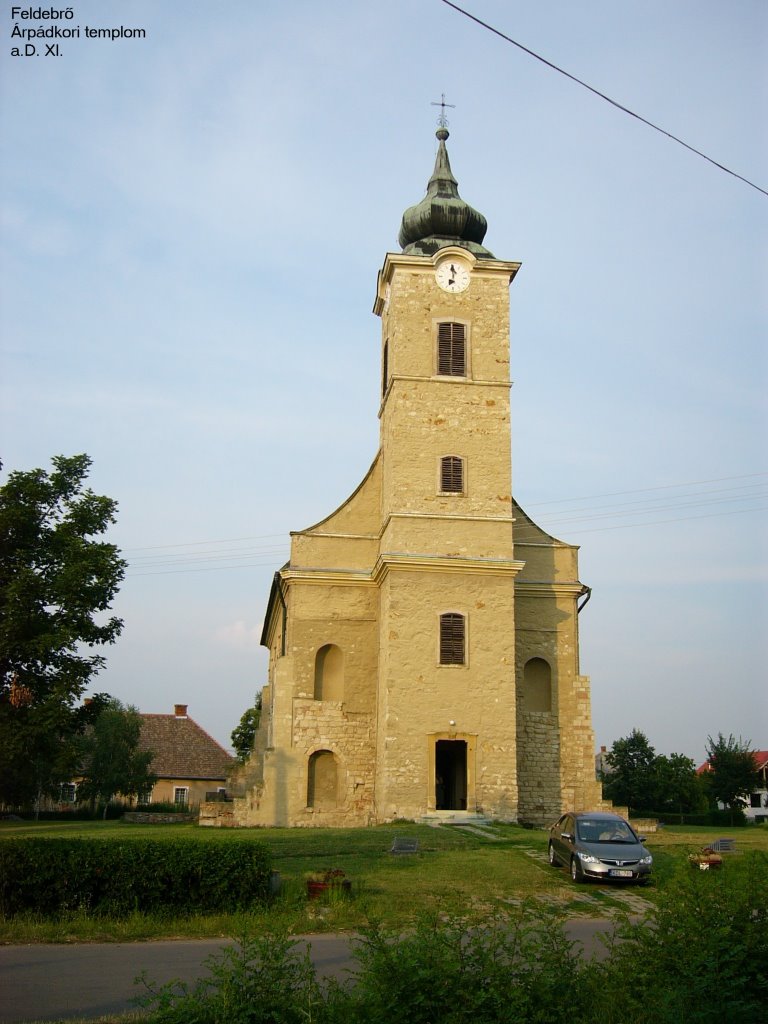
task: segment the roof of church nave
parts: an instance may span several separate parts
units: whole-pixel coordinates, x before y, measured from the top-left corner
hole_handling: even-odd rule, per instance
[[[445,143],[449,135],[447,128],[442,124],[435,133],[439,143],[433,174],[428,182],[426,196],[419,203],[407,209],[403,216],[398,241],[406,254],[431,256],[440,249],[452,245],[464,248],[480,258],[495,259],[494,255],[482,245],[487,229],[486,218],[461,198],[458,191],[458,184],[452,173]]]

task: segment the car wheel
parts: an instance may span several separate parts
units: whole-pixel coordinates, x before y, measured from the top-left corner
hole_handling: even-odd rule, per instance
[[[555,852],[553,844],[550,841],[548,849],[548,854],[549,864],[554,867],[559,867],[559,862]]]
[[[572,857],[570,863],[570,871],[571,877],[574,882],[579,883],[584,879],[576,857]]]

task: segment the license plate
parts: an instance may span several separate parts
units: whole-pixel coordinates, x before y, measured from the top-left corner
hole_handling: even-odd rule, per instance
[[[633,877],[633,872],[630,870],[625,870],[613,869],[608,872],[611,877],[618,877],[629,878]]]

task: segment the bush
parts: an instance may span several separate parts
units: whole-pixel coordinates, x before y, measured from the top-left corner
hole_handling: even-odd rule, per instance
[[[406,935],[371,925],[356,944],[357,971],[351,984],[318,983],[307,955],[298,953],[293,942],[281,933],[246,939],[206,962],[212,974],[191,989],[178,983],[157,987],[150,984],[142,1005],[150,1011],[146,1024],[327,1024],[385,1024],[397,1019],[410,1024],[546,1024],[564,1017],[573,1024],[722,1024],[752,1024],[763,1020],[768,990],[764,964],[768,963],[768,856],[752,853],[729,862],[723,873],[692,872],[685,865],[662,893],[644,925],[627,919],[603,961],[581,959],[563,932],[562,921],[541,907],[480,922],[441,916],[422,920]]]
[[[604,965],[601,987],[612,994],[609,1016],[600,1015],[604,1024],[617,1024],[628,1021],[653,1020],[655,1024],[716,1024],[726,1020],[731,1024],[755,1024],[768,999],[768,978],[764,969],[768,959],[768,908],[764,897],[768,889],[768,856],[754,851],[728,863],[721,872],[691,871],[686,863],[659,893],[657,905],[649,914],[643,926],[627,921],[619,933],[621,939]]]
[[[695,813],[652,810],[632,813],[632,818],[655,818],[664,823],[672,825],[710,826],[717,827],[739,827],[746,826],[748,820],[742,810],[737,808],[732,811],[716,809]]]
[[[125,810],[149,813],[161,813],[165,814],[172,813],[189,813],[196,809],[187,805],[181,805],[172,801],[157,801],[153,802],[140,802],[135,807],[127,808]]]
[[[154,1024],[298,1024],[327,1022],[336,1024],[342,1019],[333,1009],[335,985],[324,990],[318,981],[308,951],[302,954],[296,949],[296,941],[279,932],[259,937],[243,937],[235,947],[229,947],[205,962],[210,974],[191,987],[177,981],[159,987],[141,976],[148,993],[136,1001],[151,1014],[148,1019]]]
[[[593,1008],[587,1001],[590,986],[586,982],[590,968],[579,961],[563,929],[563,920],[539,910],[525,909],[516,917],[505,915],[471,927],[462,919],[426,919],[419,922],[413,933],[404,937],[388,933],[376,926],[370,927],[355,952],[360,965],[356,986],[351,992],[355,1020],[369,1024],[388,1024],[393,1020],[392,1007],[401,1007],[407,1024],[454,1024],[471,1021],[493,1024],[525,1024],[530,1021],[548,1022],[560,1019],[566,1006],[569,1021],[592,1019]]]
[[[12,813],[17,817],[23,820],[50,821],[79,821],[102,820],[104,816],[103,809],[92,809],[86,804],[71,804],[52,810],[42,810],[18,809]],[[125,811],[133,809],[129,805],[112,801],[108,806],[106,820],[119,820]]]
[[[28,838],[9,839],[0,844],[0,911],[6,916],[29,911],[51,917],[73,910],[119,917],[137,910],[148,912],[169,911],[179,914],[199,912],[226,912],[245,909],[268,895],[271,869],[270,854],[263,845],[249,840],[216,844],[214,857],[210,841],[189,838],[156,840],[137,837],[123,842],[113,839]]]

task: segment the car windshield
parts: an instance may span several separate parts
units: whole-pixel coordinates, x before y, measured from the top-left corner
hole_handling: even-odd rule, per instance
[[[627,824],[620,820],[613,821],[609,820],[583,820],[578,822],[577,829],[578,839],[584,842],[595,843],[599,842],[612,843],[636,843],[636,838]]]

